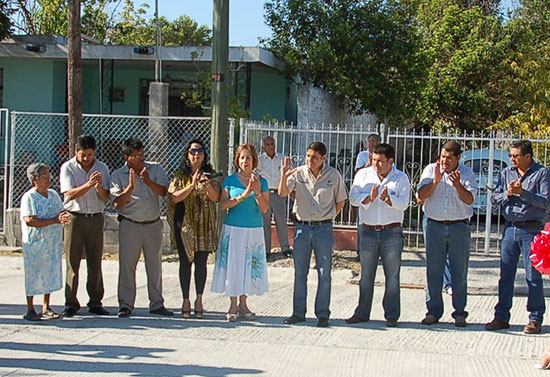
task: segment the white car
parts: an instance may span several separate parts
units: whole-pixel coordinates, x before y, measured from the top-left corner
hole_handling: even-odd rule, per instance
[[[476,149],[463,152],[461,162],[472,169],[476,177],[478,188],[478,192],[475,198],[473,206],[476,213],[485,214],[487,202],[487,190],[494,190],[499,178],[500,172],[511,164],[508,151],[496,149],[493,153],[493,167],[492,172],[489,172],[490,160],[489,162],[490,153],[490,149]]]

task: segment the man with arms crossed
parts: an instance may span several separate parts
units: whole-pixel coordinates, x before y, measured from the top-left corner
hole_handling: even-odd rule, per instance
[[[459,163],[462,152],[460,145],[454,141],[449,141],[442,146],[439,161],[428,165],[422,173],[418,187],[418,198],[424,201],[423,211],[427,217],[426,226],[427,294],[426,302],[427,308],[427,313],[421,324],[430,325],[437,323],[443,314],[443,301],[442,297],[443,277],[446,259],[449,258],[451,277],[453,287],[452,304],[455,310],[452,314],[456,327],[465,327],[468,314],[465,310],[467,299],[467,276],[470,248],[470,218],[473,214],[473,208],[474,196],[477,191],[477,185],[474,173],[469,167]]]
[[[60,171],[60,190],[64,197],[64,209],[70,214],[72,222],[65,229],[64,249],[66,258],[65,308],[61,316],[72,317],[78,312],[80,306],[77,296],[80,262],[85,254],[87,267],[87,290],[89,297],[88,312],[99,315],[109,315],[108,311],[103,308],[102,303],[104,292],[101,264],[103,248],[104,220],[103,213],[106,203],[109,198],[109,171],[107,166],[95,158],[96,142],[92,135],[81,135],[76,139],[75,156],[63,164]]]
[[[259,156],[258,163],[258,168],[260,175],[268,181],[269,187],[269,207],[266,213],[263,214],[264,236],[267,257],[270,258],[271,244],[271,219],[272,213],[275,220],[276,229],[282,254],[286,257],[292,257],[292,251],[289,245],[288,232],[286,222],[286,211],[287,203],[286,199],[278,195],[277,191],[281,173],[281,169],[284,159],[284,155],[276,152],[276,147],[274,137],[268,136],[263,139],[263,145],[264,153]]]
[[[372,151],[372,166],[360,170],[355,177],[350,193],[350,201],[352,205],[359,207],[359,217],[361,225],[361,244],[360,250],[361,272],[359,303],[353,316],[345,321],[350,324],[368,321],[370,317],[373,295],[375,277],[379,259],[381,258],[386,281],[383,305],[387,326],[395,327],[400,314],[400,282],[399,278],[403,241],[402,224],[405,211],[409,204],[410,196],[410,183],[407,175],[393,167],[395,156],[394,148],[388,144],[377,144]]]
[[[322,142],[314,141],[308,146],[306,154],[306,165],[291,169],[290,157],[285,158],[282,168],[281,177],[278,190],[279,194],[284,197],[293,192],[295,193],[294,211],[298,220],[295,225],[294,248],[293,254],[295,273],[293,305],[293,315],[283,321],[287,324],[293,324],[305,321],[307,290],[307,277],[309,270],[312,248],[314,252],[319,284],[315,301],[315,314],[318,319],[318,327],[329,327],[331,284],[331,276],[332,258],[334,239],[332,223],[337,214],[341,211],[347,198],[347,193],[341,174],[335,169],[326,164],[327,154],[326,146]]]
[[[533,161],[533,150],[530,140],[519,140],[510,144],[510,156],[512,165],[503,170],[491,199],[494,205],[501,206],[506,222],[501,243],[500,264],[500,278],[498,286],[499,299],[495,309],[494,319],[484,327],[488,330],[509,329],[510,311],[512,305],[515,277],[520,253],[522,255],[525,270],[528,289],[527,309],[530,313],[528,323],[524,328],[524,334],[537,334],[541,332],[541,326],[545,310],[542,275],[533,267],[530,258],[530,245],[535,235],[541,231],[544,225],[543,220],[550,205],[549,174],[547,168]]]

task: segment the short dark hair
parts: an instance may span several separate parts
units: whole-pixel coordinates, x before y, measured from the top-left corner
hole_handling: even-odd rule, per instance
[[[75,145],[76,150],[80,150],[91,149],[96,150],[96,141],[94,137],[90,135],[86,134],[84,134],[77,137]]]
[[[510,144],[510,148],[519,149],[522,155],[530,154],[532,158],[533,156],[533,152],[532,143],[528,140],[524,139],[522,140],[518,140],[514,141]]]
[[[327,154],[327,150],[325,144],[319,141],[312,141],[307,148],[308,150],[312,150],[318,152],[321,156],[325,156]]]
[[[136,138],[130,138],[126,140],[125,140],[122,146],[122,152],[123,154],[128,156],[132,154],[134,150],[140,150],[144,149],[144,145],[143,143],[140,139]]]
[[[373,149],[372,153],[375,154],[381,154],[385,156],[388,160],[390,159],[394,159],[395,161],[395,149],[389,144],[385,143],[381,143],[376,145]]]
[[[373,139],[377,139],[375,140],[381,141],[381,139],[380,135],[376,134],[377,133],[373,133],[371,134],[367,137],[367,141],[368,141],[372,138]]]
[[[446,150],[448,152],[452,152],[455,157],[459,156],[462,154],[462,150],[460,144],[455,141],[447,141],[442,147],[442,149]]]

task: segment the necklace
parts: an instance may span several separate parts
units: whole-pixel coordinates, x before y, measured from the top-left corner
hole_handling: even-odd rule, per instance
[[[243,179],[247,179],[246,180],[250,179],[250,176],[245,176],[240,173],[242,172],[238,172],[238,176]]]

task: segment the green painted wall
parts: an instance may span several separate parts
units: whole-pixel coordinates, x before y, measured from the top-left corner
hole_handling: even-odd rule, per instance
[[[277,119],[281,121],[285,119],[285,108],[286,86],[286,81],[283,76],[274,71],[270,71],[263,69],[253,68],[251,82],[251,118],[255,120],[261,120],[264,116],[269,115],[272,119]]]

